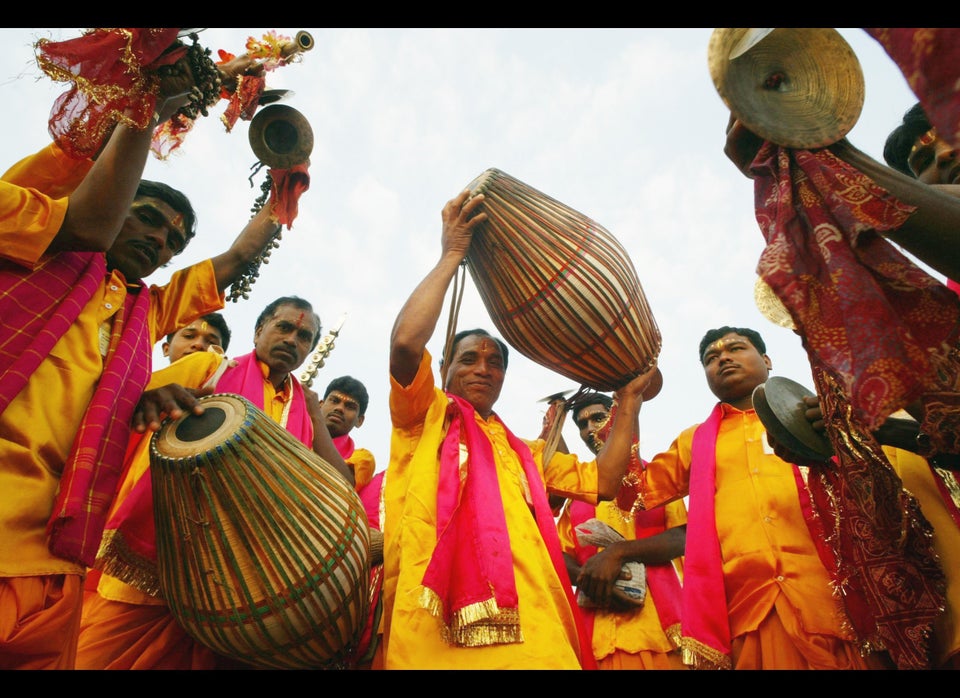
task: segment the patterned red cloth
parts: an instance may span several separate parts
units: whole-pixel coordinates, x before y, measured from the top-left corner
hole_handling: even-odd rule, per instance
[[[858,419],[872,432],[891,414],[924,395],[945,390],[941,377],[955,374],[957,359],[949,354],[960,343],[960,299],[941,282],[925,272],[879,234],[902,226],[914,209],[903,204],[871,179],[824,148],[812,151],[786,149],[767,142],[762,146],[751,167],[755,180],[756,217],[767,243],[756,269],[788,310],[813,364],[828,367],[843,387]]]
[[[942,137],[956,146],[960,145],[960,68],[960,28],[865,28],[866,32],[880,44],[899,67],[913,92],[918,98],[931,123]]]
[[[814,379],[823,408],[826,431],[837,454],[831,462],[809,472],[809,489],[820,523],[836,553],[836,566],[829,568],[863,650],[886,649],[899,669],[933,669],[932,635],[934,622],[944,611],[946,600],[946,578],[932,544],[933,528],[922,513],[915,497],[903,488],[903,484],[872,434],[851,416],[845,393],[825,370],[815,367]]]
[[[38,66],[55,81],[73,83],[69,89],[56,100],[49,119],[49,131],[52,138],[66,153],[75,158],[86,158],[95,154],[115,124],[121,121],[138,129],[146,128],[155,112],[158,80],[146,71],[177,62],[188,49],[184,46],[165,53],[177,40],[179,28],[95,28],[74,39],[56,42],[41,38],[36,44]]]
[[[826,148],[812,151],[788,149],[766,142],[750,166],[755,178],[756,216],[767,243],[757,270],[788,310],[809,357],[822,403],[832,400],[826,431],[837,454],[836,465],[820,467],[809,481],[814,504],[823,520],[835,525],[830,538],[838,562],[834,574],[855,629],[867,648],[885,647],[900,668],[930,667],[927,638],[944,601],[942,576],[925,520],[871,435],[890,414],[924,396],[949,396],[958,370],[956,348],[960,339],[960,301],[950,289],[915,265],[879,234],[900,227],[914,210]],[[946,421],[952,416],[947,408],[936,413]]]

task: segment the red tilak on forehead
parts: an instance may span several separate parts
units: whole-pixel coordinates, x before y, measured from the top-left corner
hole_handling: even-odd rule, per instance
[[[301,328],[303,326],[304,312],[301,311],[301,312],[296,323],[298,328]]]
[[[488,343],[488,339],[485,338],[481,340],[480,349],[482,351],[486,351],[490,348],[490,344]]]

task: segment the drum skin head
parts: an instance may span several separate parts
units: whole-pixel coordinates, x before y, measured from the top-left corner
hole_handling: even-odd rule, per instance
[[[246,405],[238,396],[225,393],[203,397],[200,401],[205,410],[201,416],[188,413],[175,420],[165,422],[154,436],[154,446],[161,455],[170,458],[191,457],[224,441],[235,432],[236,427],[243,422],[246,416]]]
[[[790,450],[805,458],[813,460],[826,461],[834,454],[834,449],[824,434],[815,431],[804,415],[805,406],[802,398],[816,395],[800,384],[787,378],[777,376],[768,378],[767,382],[756,387],[753,393],[753,404],[758,416],[766,429],[777,441]]]

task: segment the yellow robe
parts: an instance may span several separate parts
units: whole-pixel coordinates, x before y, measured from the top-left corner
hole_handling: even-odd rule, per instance
[[[127,284],[121,273],[112,272],[32,376],[29,382],[0,416],[0,540],[0,577],[53,574],[83,574],[85,568],[52,555],[47,548],[46,530],[63,467],[82,418],[104,366],[99,342],[101,323],[109,323],[126,298]],[[28,268],[40,261],[61,224],[68,200],[50,198],[67,196],[90,168],[92,162],[71,160],[53,144],[15,164],[3,177],[19,186],[0,183],[0,247],[6,257]],[[223,297],[218,293],[212,263],[208,260],[175,273],[166,286],[151,286],[148,322],[153,343],[199,316],[223,308]]]
[[[353,469],[355,480],[354,489],[358,491],[371,481],[376,471],[376,462],[373,453],[366,449],[362,448],[355,448],[349,459],[345,459],[348,465]]]
[[[419,604],[422,578],[437,540],[436,515],[438,472],[438,448],[443,439],[447,396],[435,386],[429,355],[426,351],[416,377],[406,389],[391,378],[390,406],[393,430],[384,494],[384,519],[380,522],[384,533],[384,660],[386,669],[577,669],[581,667],[575,619],[566,597],[567,574],[558,577],[525,498],[519,460],[509,446],[503,429],[496,421],[477,418],[478,425],[491,439],[513,557],[523,643],[464,648],[446,644],[440,635],[440,622]],[[543,473],[548,490],[555,489],[568,497],[578,493],[584,500],[596,503],[598,478],[595,461],[581,463],[573,455],[557,454]],[[530,444],[538,470],[544,471],[542,463],[543,440]]]

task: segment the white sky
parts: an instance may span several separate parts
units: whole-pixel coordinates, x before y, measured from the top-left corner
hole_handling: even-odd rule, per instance
[[[754,217],[753,186],[722,153],[728,112],[711,82],[706,48],[712,29],[329,29],[263,27],[250,29],[207,29],[198,35],[203,46],[242,54],[246,40],[274,30],[291,38],[301,29],[311,32],[316,46],[298,62],[267,74],[267,87],[294,91],[284,102],[305,114],[314,131],[310,188],[301,198],[299,216],[261,272],[249,299],[227,304],[224,313],[233,331],[231,355],[252,350],[254,320],[265,305],[281,295],[300,295],[315,304],[327,332],[344,312],[347,320],[314,386],[320,393],[332,378],[348,373],[365,382],[372,397],[364,426],[352,434],[359,445],[372,450],[382,470],[389,460],[388,369],[389,332],[402,303],[439,256],[442,206],[485,169],[495,167],[588,216],[610,231],[628,250],[662,337],[663,390],[641,412],[641,452],[649,456],[666,448],[682,429],[705,418],[714,402],[695,354],[705,330],[724,325],[755,327],[765,337],[774,372],[813,387],[807,359],[797,335],[764,319],[753,302],[756,263],[765,244]],[[248,143],[248,122],[241,121],[229,135],[219,120],[226,103],[221,101],[194,129],[179,152],[164,162],[150,158],[144,177],[169,183],[187,193],[198,213],[198,235],[171,268],[160,270],[146,281],[164,283],[172,270],[224,251],[248,219],[266,169],[247,182],[256,159]],[[47,120],[52,103],[67,87],[48,78],[36,67],[32,45],[37,38],[67,39],[78,35],[78,29],[0,29],[4,38],[0,64],[6,138],[0,140],[0,169],[49,143]],[[881,162],[884,138],[916,100],[900,71],[879,45],[861,29],[840,29],[861,62],[867,93],[861,118],[848,136],[852,143]],[[513,351],[497,410],[518,437],[537,436],[545,407],[538,399],[577,384]],[[458,328],[482,326],[499,335],[469,276]],[[439,359],[447,320],[445,309],[428,349]],[[569,419],[563,433],[572,451],[586,453]],[[155,367],[166,365],[157,344]]]

